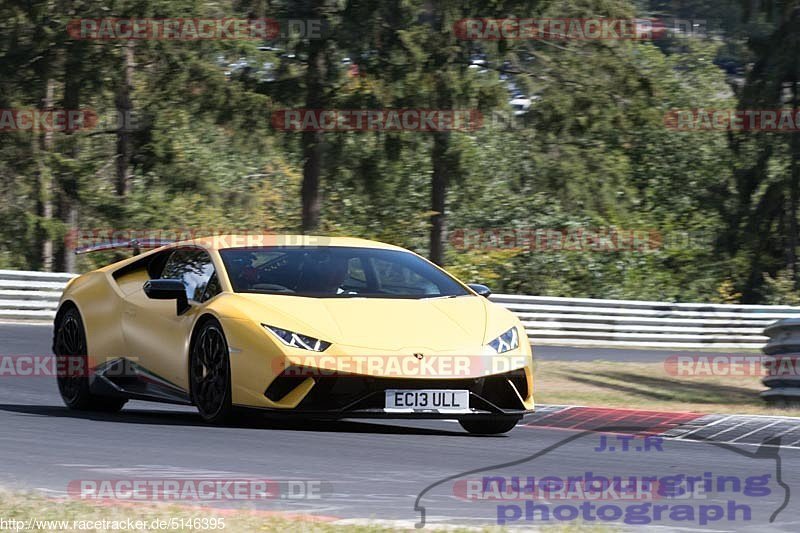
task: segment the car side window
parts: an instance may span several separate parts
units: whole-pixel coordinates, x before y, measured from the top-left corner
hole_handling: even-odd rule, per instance
[[[175,250],[170,256],[165,265],[160,277],[164,279],[179,279],[184,282],[188,299],[197,302],[202,302],[208,300],[220,290],[217,276],[210,256],[203,250],[187,248]]]

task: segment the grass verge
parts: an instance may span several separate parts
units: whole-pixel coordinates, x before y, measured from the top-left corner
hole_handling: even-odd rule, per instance
[[[674,376],[667,372],[663,361],[642,363],[597,361],[585,362],[537,360],[536,364],[535,398],[537,403],[546,404],[595,406],[709,413],[736,413],[800,417],[800,408],[780,409],[767,406],[758,394],[766,388],[757,376],[740,377],[732,376]]]
[[[384,528],[370,526],[338,525],[329,523],[332,519],[303,517],[251,510],[215,509],[185,505],[151,504],[147,503],[93,502],[68,499],[54,499],[30,493],[19,493],[0,491],[0,529],[7,531],[76,532],[97,531],[126,531],[261,532],[270,531],[336,533],[351,531],[361,533],[390,531]],[[13,525],[12,520],[22,522]]]
[[[379,523],[372,525],[361,525],[352,521],[340,524],[331,523],[332,517],[315,519],[307,516],[281,516],[277,513],[257,510],[215,509],[182,505],[106,502],[102,503],[65,499],[49,498],[32,493],[21,493],[0,490],[0,531],[74,532],[139,531],[190,531],[194,533],[208,531],[246,533],[250,532],[327,533],[362,533],[416,531],[410,524],[408,528],[384,526]],[[548,533],[568,533],[577,532],[610,533],[620,530],[612,525],[591,525],[580,523],[546,526],[531,531],[539,530]],[[429,526],[425,530],[456,532],[462,531],[494,533],[507,530],[501,527],[473,528],[461,528],[449,526]],[[155,521],[161,521],[162,527],[154,528]],[[216,520],[216,528],[210,527],[212,519]],[[21,528],[11,521],[22,522]],[[163,526],[172,522],[173,527]],[[136,521],[140,521],[140,526],[136,527]]]

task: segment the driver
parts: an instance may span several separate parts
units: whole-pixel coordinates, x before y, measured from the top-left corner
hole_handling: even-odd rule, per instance
[[[304,276],[306,288],[309,292],[328,294],[338,294],[344,292],[341,288],[341,286],[347,277],[349,264],[348,258],[335,254],[326,254],[321,256],[312,256],[307,259]]]
[[[247,254],[234,258],[228,268],[228,274],[230,279],[234,284],[238,290],[249,290],[253,284],[258,282],[258,271],[252,265],[255,258],[254,254]]]

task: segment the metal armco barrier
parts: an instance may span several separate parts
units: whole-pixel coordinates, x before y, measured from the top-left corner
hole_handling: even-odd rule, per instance
[[[752,305],[734,305],[614,300],[505,295],[495,295],[490,299],[514,312],[522,320],[529,338],[534,345],[553,344],[581,346],[636,347],[660,349],[733,349],[760,350],[768,340],[762,331],[777,320],[800,317],[800,307]]]
[[[761,350],[768,339],[763,330],[780,319],[800,318],[800,307],[776,306],[702,304],[506,295],[492,295],[491,300],[507,308],[521,318],[531,343],[537,345],[631,347],[673,349],[700,349],[704,348]],[[0,270],[0,320],[25,320],[52,321],[61,292],[73,274]]]
[[[57,305],[66,283],[76,275],[64,273],[47,273],[26,271],[0,270],[0,320],[50,321],[54,318]]]
[[[800,368],[800,318],[793,318],[781,320],[766,328],[765,333],[770,339],[763,350],[767,357],[766,365],[768,369],[768,374],[763,380],[763,384],[771,388],[761,393],[762,398],[768,402],[777,406],[800,405],[800,376],[797,372]]]

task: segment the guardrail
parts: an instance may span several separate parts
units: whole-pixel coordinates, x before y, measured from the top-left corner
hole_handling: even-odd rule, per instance
[[[673,349],[735,349],[760,350],[768,340],[763,330],[777,320],[800,317],[800,307],[751,305],[734,305],[615,300],[506,295],[493,295],[492,300],[514,312],[522,320],[529,338],[535,344],[557,344],[579,346],[638,347]]]
[[[26,271],[0,270],[0,319],[11,320],[42,321],[49,321],[54,318],[59,299],[67,282],[76,275],[64,273],[47,273]]]
[[[800,406],[800,318],[794,318],[779,321],[766,328],[765,333],[770,340],[763,349],[766,359],[767,376],[762,379],[762,383],[771,389],[761,392],[761,397],[768,403],[777,407],[784,407],[789,406],[796,407]]]
[[[509,309],[520,317],[530,340],[535,344],[683,349],[700,349],[705,348],[759,350],[768,342],[763,330],[780,319],[800,318],[800,307],[682,303],[506,295],[492,295],[491,300]],[[61,291],[74,274],[0,270],[0,319],[49,321],[53,319]]]

